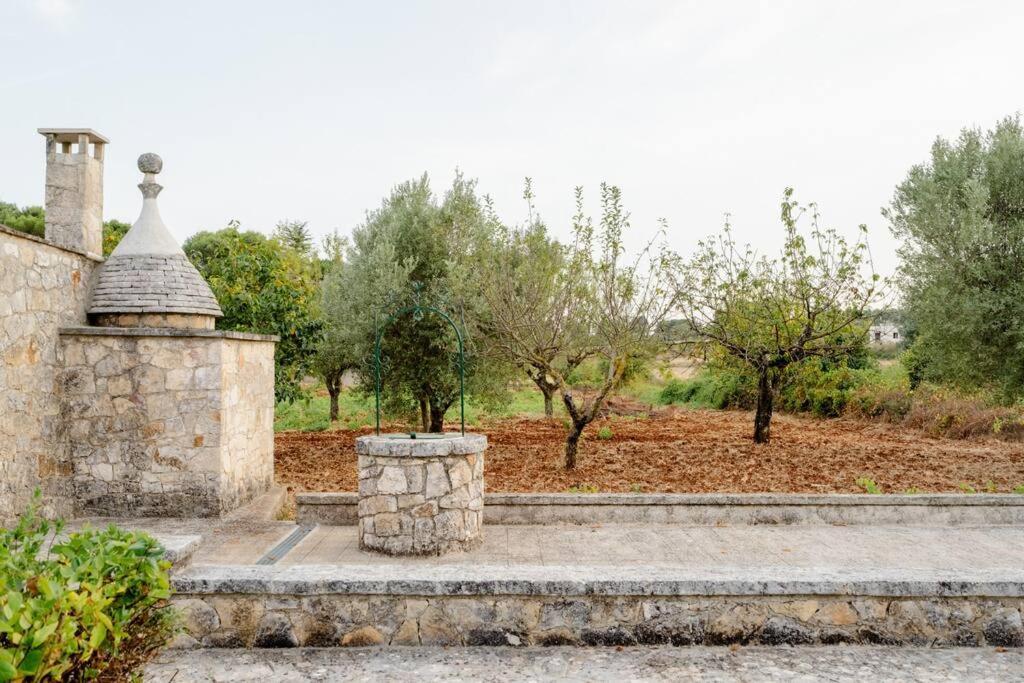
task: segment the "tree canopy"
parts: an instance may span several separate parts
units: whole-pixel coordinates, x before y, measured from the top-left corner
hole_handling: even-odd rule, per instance
[[[241,230],[235,221],[226,228],[215,232],[202,231],[187,239],[182,248],[209,284],[225,315],[217,323],[218,329],[274,334],[280,337],[275,353],[275,392],[278,400],[293,400],[301,394],[300,382],[309,371],[320,334],[318,283],[313,267],[293,249],[258,232]]]
[[[924,378],[970,388],[993,387],[1008,401],[1024,395],[1024,178],[1024,132],[1019,116],[1001,120],[993,130],[964,129],[957,140],[936,139],[927,162],[914,166],[897,189],[887,213],[894,235],[902,241],[900,281],[905,311],[916,335],[911,349],[917,368]]]
[[[479,296],[477,246],[487,225],[474,183],[459,175],[440,201],[431,191],[427,175],[398,185],[352,234],[352,245],[342,266],[331,271],[324,281],[325,346],[339,363],[355,362],[365,390],[374,387],[375,377],[371,360],[376,336],[391,314],[419,300],[449,311],[464,336],[466,345],[465,367],[467,392],[482,400],[506,391],[502,364],[484,353],[480,322],[485,317]],[[444,320],[433,314],[416,319],[406,313],[383,330],[382,356],[383,360],[382,391],[389,412],[406,414],[417,412],[424,431],[442,431],[447,410],[459,399],[456,338]]]
[[[785,232],[784,246],[778,258],[769,258],[735,243],[729,224],[717,237],[699,242],[695,255],[677,270],[677,296],[690,329],[697,335],[698,345],[710,345],[758,377],[758,389],[754,441],[768,443],[775,396],[787,368],[811,358],[834,359],[862,346],[870,308],[879,302],[880,277],[865,271],[870,264],[865,227],[861,226],[860,237],[851,244],[833,228],[822,227],[816,205],[810,204],[810,235],[802,233],[798,224],[805,211],[792,197],[792,189],[786,189],[781,206],[781,218]]]

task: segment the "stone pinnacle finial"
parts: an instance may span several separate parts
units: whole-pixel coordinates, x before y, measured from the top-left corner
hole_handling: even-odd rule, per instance
[[[143,153],[138,159],[137,164],[140,171],[145,174],[159,174],[162,169],[163,162],[161,157],[154,153]]]
[[[155,175],[161,172],[163,163],[161,157],[154,153],[143,153],[138,159],[137,164],[139,169],[144,175],[143,183],[137,185],[145,198],[156,198],[164,187],[155,182]]]

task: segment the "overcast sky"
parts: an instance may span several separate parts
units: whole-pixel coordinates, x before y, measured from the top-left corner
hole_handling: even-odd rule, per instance
[[[793,185],[799,199],[818,201],[826,221],[853,236],[858,223],[868,224],[877,267],[886,274],[896,266],[895,245],[879,212],[911,165],[923,161],[935,136],[955,136],[963,126],[989,126],[1024,107],[1024,3],[1020,2],[603,2],[265,2],[2,0],[0,4],[0,130],[0,200],[39,205],[44,189],[44,143],[35,128],[89,126],[111,138],[105,170],[105,216],[134,222],[140,207],[135,159],[145,151],[163,156],[161,211],[178,239],[238,219],[245,228],[269,231],[280,218],[306,219],[316,234],[351,230],[394,184],[427,171],[442,193],[457,166],[494,197],[499,212],[509,223],[523,220],[522,178],[532,176],[540,212],[556,235],[568,234],[574,185],[586,187],[594,214],[600,181],[620,185],[632,217],[634,245],[655,233],[660,216],[668,221],[672,246],[687,253],[699,238],[715,231],[728,211],[740,239],[771,250],[779,243],[778,204],[784,187]]]

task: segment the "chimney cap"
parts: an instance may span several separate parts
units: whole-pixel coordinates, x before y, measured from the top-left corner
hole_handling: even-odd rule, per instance
[[[40,134],[48,136],[54,136],[57,142],[66,143],[77,143],[80,135],[87,135],[90,143],[97,144],[109,144],[109,139],[93,130],[89,128],[40,128],[36,130]]]

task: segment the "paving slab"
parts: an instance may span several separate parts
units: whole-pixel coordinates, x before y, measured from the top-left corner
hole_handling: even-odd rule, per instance
[[[579,648],[342,648],[322,649],[167,651],[146,668],[145,680],[154,683],[183,683],[335,681],[385,680],[394,682],[461,681],[653,681],[677,681],[696,680],[730,682],[781,681],[929,681],[1011,682],[1024,680],[1024,650],[898,648],[867,646],[830,646],[826,647],[749,647],[732,649],[723,647]]]
[[[355,526],[318,526],[276,564],[280,565],[361,565],[382,564],[455,566],[590,565],[698,568],[756,568],[768,565],[829,571],[833,569],[950,570],[965,572],[1024,568],[1024,527],[1009,527],[787,526],[774,527],[756,526],[715,527],[664,525],[611,524],[586,526],[571,525],[485,526],[483,546],[473,551],[436,557],[392,558],[360,550]],[[223,552],[198,552],[193,564],[243,564]],[[272,533],[248,540],[249,549],[265,544],[276,537]]]

